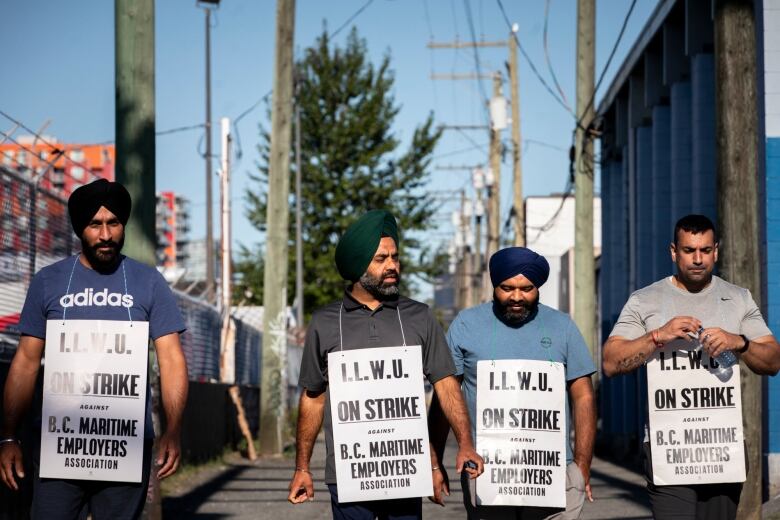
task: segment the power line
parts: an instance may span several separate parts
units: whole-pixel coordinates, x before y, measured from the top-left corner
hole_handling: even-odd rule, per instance
[[[556,88],[568,110],[572,113],[572,111],[565,94],[560,84],[559,83],[550,59],[548,43],[548,33],[549,11],[551,0],[546,0],[545,7],[545,13],[543,35],[543,44],[545,59],[547,66]]]
[[[463,0],[472,41],[476,43],[477,42],[473,19],[470,6],[469,0]],[[481,78],[477,80],[480,93],[485,103],[484,108],[484,113],[489,124],[489,118],[487,112],[487,104],[489,101],[488,95],[487,97]],[[482,69],[479,55],[478,46],[472,46],[478,79],[482,74]]]
[[[234,165],[234,169],[237,169],[243,155],[243,151],[238,124],[241,120],[263,103],[267,103],[273,92],[273,89],[269,89],[264,95],[259,98],[232,120],[231,125],[234,131],[234,138],[236,146],[236,158],[238,162]],[[337,29],[328,35],[328,39],[331,39],[338,35],[341,31],[367,8],[375,0],[369,0],[356,11]]]
[[[18,120],[14,118],[0,109],[0,114],[15,124],[21,127],[34,136],[39,140],[51,148],[56,151],[61,149],[59,147],[49,142],[36,132],[31,129]],[[86,171],[91,172],[91,168],[88,166],[80,162],[73,159],[65,154],[61,154],[63,158],[64,158],[73,164],[82,168]],[[47,162],[39,155],[29,148],[26,147],[17,141],[9,135],[4,133],[6,137],[24,149],[29,151],[38,157],[44,162]]]
[[[617,38],[594,89],[592,96],[577,122],[577,127],[580,127],[585,116],[585,115],[594,103],[596,94],[604,78],[614,56],[627,27],[628,22],[638,0],[633,0],[626,14]]]
[[[351,16],[335,31],[329,35],[329,39],[334,37],[338,34],[350,23],[365,10],[368,6],[372,4],[374,0],[369,0],[361,7]]]
[[[69,158],[63,149],[52,146],[50,143],[45,143],[53,149],[53,150],[51,159],[47,159],[33,149],[28,147],[15,139],[11,135],[4,132],[0,131],[3,134],[4,138],[10,140],[24,150],[37,158],[43,163],[52,169],[55,165],[56,161],[62,157],[79,166],[84,169],[85,173],[89,173],[94,178],[98,177],[93,173],[91,168]],[[25,164],[13,156],[5,155],[24,168],[31,169],[29,165]]]
[[[507,15],[503,5],[502,0],[496,0],[498,4],[506,23],[522,54],[527,61],[533,73],[553,98],[569,113],[576,118],[576,114],[569,108],[559,96],[549,85],[540,74],[533,61],[528,54],[519,39],[516,33],[512,29],[512,25]]]
[[[192,125],[177,127],[161,131],[154,132],[156,136],[162,136],[185,131],[193,130],[205,127],[205,123],[201,123]]]

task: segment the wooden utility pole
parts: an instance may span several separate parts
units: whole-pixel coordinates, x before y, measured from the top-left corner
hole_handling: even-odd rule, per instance
[[[262,370],[260,421],[260,448],[262,454],[281,454],[283,446],[283,431],[286,420],[286,374],[287,322],[286,318],[289,220],[290,161],[293,77],[293,46],[295,7],[295,0],[277,0],[275,57],[271,139],[266,225],[266,251],[264,271]]]
[[[720,232],[720,274],[730,282],[749,289],[757,303],[761,307],[761,265],[758,182],[758,123],[756,35],[755,31],[754,2],[750,0],[716,0],[714,29],[716,104],[716,151],[718,194],[718,212]],[[761,379],[742,363],[741,384],[744,436],[746,440],[748,475],[743,486],[737,519],[760,518],[762,501],[762,402]]]
[[[490,166],[493,176],[493,182],[490,190],[489,209],[488,247],[486,253],[486,258],[488,258],[500,248],[500,234],[501,222],[500,203],[501,171],[501,141],[500,134],[501,130],[494,128],[491,124],[490,139]],[[493,78],[493,97],[497,98],[502,95],[501,74],[496,72]]]
[[[295,213],[296,235],[295,239],[296,251],[295,291],[296,311],[297,330],[302,331],[304,327],[304,305],[303,256],[302,233],[302,183],[301,160],[301,129],[300,106],[299,101],[296,97],[295,112],[295,160],[296,164],[295,179]]]
[[[115,102],[116,180],[126,187],[132,199],[133,208],[126,228],[124,254],[152,266],[156,265],[156,230],[155,226],[156,206],[155,163],[155,107],[154,0],[115,0]],[[149,354],[151,368],[149,375],[151,390],[153,424],[156,432],[161,432],[159,370],[155,352],[150,343]],[[149,488],[145,510],[145,518],[155,520],[162,518],[160,486],[155,471],[151,471]],[[156,437],[152,453],[157,454],[158,444]]]
[[[586,342],[595,361],[596,325],[596,299],[593,225],[593,189],[594,175],[593,142],[583,129],[588,129],[594,117],[592,97],[594,96],[595,30],[595,0],[577,0],[577,41],[576,88],[577,118],[581,123],[576,130],[575,147],[575,206],[574,319]]]
[[[509,41],[509,49],[510,53],[509,64],[511,107],[513,154],[512,152],[513,174],[513,202],[514,224],[514,238],[513,245],[518,246],[525,246],[525,220],[522,185],[522,172],[521,149],[522,145],[520,119],[520,107],[517,52],[517,25],[512,27]]]
[[[155,126],[154,0],[115,0],[115,69],[116,97],[115,101],[116,179],[128,189],[132,199],[133,207],[126,230],[126,240],[124,252],[133,258],[153,266],[156,264],[156,245]]]

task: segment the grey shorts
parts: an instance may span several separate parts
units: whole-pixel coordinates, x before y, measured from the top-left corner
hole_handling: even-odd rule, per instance
[[[733,520],[736,516],[737,508],[742,487],[742,483],[727,483],[717,484],[657,486],[653,482],[653,476],[649,443],[644,443],[645,465],[647,488],[653,514],[656,520]]]
[[[461,473],[461,483],[463,491],[463,499],[469,520],[577,520],[581,513],[585,498],[585,482],[582,473],[577,465],[573,462],[566,467],[566,509],[523,506],[476,506],[476,497],[475,492],[476,480],[468,478],[465,472]]]

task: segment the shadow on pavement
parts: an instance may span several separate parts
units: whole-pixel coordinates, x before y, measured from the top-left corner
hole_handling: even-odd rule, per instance
[[[591,481],[597,479],[603,482],[613,489],[625,491],[620,498],[634,502],[648,508],[650,505],[645,486],[622,479],[596,469],[591,469]]]
[[[234,466],[212,479],[198,486],[184,495],[177,497],[164,497],[162,501],[163,516],[169,518],[185,518],[196,517],[195,513],[200,506],[208,501],[213,494],[221,490],[225,485],[233,480],[248,468],[245,466]],[[213,514],[198,514],[197,518],[221,518],[225,515]]]

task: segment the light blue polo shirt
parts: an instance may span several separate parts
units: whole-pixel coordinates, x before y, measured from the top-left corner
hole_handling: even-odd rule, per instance
[[[456,375],[463,375],[463,387],[472,427],[472,435],[476,442],[476,417],[477,362],[482,360],[521,359],[561,362],[565,369],[565,380],[569,382],[595,372],[595,366],[582,336],[569,315],[541,304],[533,318],[517,327],[508,325],[496,317],[493,310],[493,301],[461,311],[448,329],[447,339],[456,367]],[[565,431],[569,432],[570,418],[570,409],[567,391],[565,404],[566,410]],[[567,464],[573,461],[571,445],[567,441],[566,450]],[[550,341],[542,340],[548,337]]]

